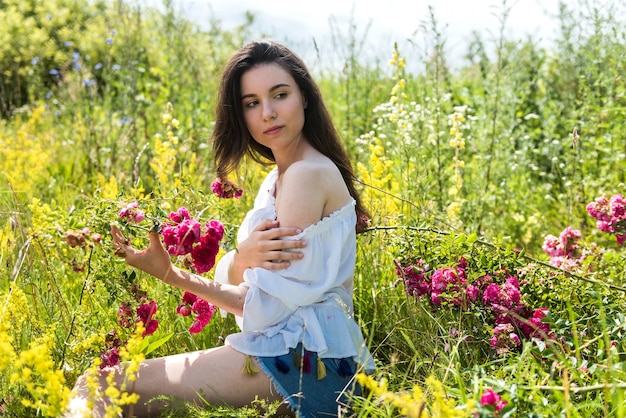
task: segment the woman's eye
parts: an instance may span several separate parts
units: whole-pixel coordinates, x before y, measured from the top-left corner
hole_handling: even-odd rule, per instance
[[[287,94],[286,92],[281,92],[277,94],[276,93],[275,98],[280,99],[284,98],[288,95]]]
[[[248,108],[256,106],[258,102],[256,101],[251,101],[246,103],[245,102],[244,107],[248,107]]]

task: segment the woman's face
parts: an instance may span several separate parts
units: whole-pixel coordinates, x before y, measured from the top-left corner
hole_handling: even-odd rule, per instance
[[[246,125],[252,137],[259,143],[271,149],[275,155],[283,149],[295,146],[302,139],[302,131],[305,121],[304,110],[306,106],[306,101],[294,79],[288,72],[279,65],[274,63],[267,63],[252,68],[246,71],[241,78],[241,102]]]

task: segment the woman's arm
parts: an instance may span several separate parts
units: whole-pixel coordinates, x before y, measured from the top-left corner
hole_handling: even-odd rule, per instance
[[[183,270],[173,265],[170,257],[162,243],[158,233],[151,232],[149,236],[149,246],[144,250],[138,250],[128,245],[120,229],[112,224],[111,233],[116,254],[123,257],[128,264],[141,270],[173,286],[195,294],[220,308],[239,316],[242,315],[247,288],[243,286],[234,285],[215,282]]]
[[[304,248],[307,242],[300,240],[281,240],[282,237],[296,235],[302,231],[298,228],[278,228],[278,222],[269,220],[260,224],[246,240],[239,244],[238,249],[229,267],[229,283],[221,283],[210,280],[178,268],[172,264],[170,256],[162,244],[159,233],[150,233],[149,247],[144,250],[138,250],[126,244],[125,239],[118,227],[111,225],[111,232],[115,250],[122,254],[128,264],[141,270],[171,285],[194,294],[212,303],[218,307],[238,316],[242,315],[247,287],[239,286],[243,281],[243,272],[248,268],[260,267],[270,270],[277,270],[287,268],[290,264],[290,260],[302,259],[303,253],[295,251],[285,251],[289,249]]]
[[[239,243],[228,270],[228,280],[230,284],[237,285],[243,281],[243,273],[246,269],[260,267],[269,270],[278,270],[288,268],[291,260],[298,260],[302,258],[302,252],[290,250],[306,247],[306,242],[302,240],[282,240],[281,238],[296,235],[303,231],[299,228],[281,228],[276,220],[266,220],[256,227],[247,239]]]

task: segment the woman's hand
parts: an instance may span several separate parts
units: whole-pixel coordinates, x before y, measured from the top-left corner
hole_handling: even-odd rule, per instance
[[[149,237],[149,246],[144,250],[138,250],[130,246],[119,228],[112,224],[110,231],[112,236],[113,248],[117,256],[124,258],[128,264],[166,282],[167,278],[173,267],[170,256],[161,242],[159,233],[154,232],[150,232]]]
[[[284,227],[280,227],[278,221],[266,220],[258,225],[246,240],[239,243],[229,271],[229,280],[231,284],[240,284],[243,280],[243,273],[246,269],[258,267],[270,270],[278,270],[288,268],[291,260],[300,260],[303,256],[303,252],[293,250],[307,246],[305,240],[285,240],[280,238],[296,235],[302,232],[300,228]]]

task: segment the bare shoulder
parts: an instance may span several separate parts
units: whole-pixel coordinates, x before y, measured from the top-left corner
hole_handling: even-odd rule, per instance
[[[315,183],[318,186],[324,186],[328,183],[332,183],[341,179],[340,173],[336,166],[330,160],[324,159],[316,159],[314,160],[303,160],[295,162],[284,172],[284,181],[297,184],[299,183],[304,185],[309,182]]]
[[[329,158],[319,158],[299,161],[292,164],[283,174],[281,200],[283,204],[278,207],[284,211],[289,210],[296,210],[303,215],[307,214],[307,221],[301,220],[300,225],[307,222],[314,223],[327,216],[346,205],[351,199],[350,195],[339,170]]]

